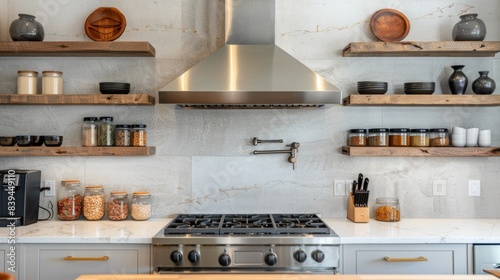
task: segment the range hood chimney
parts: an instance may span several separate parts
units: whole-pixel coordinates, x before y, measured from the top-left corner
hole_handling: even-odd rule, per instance
[[[225,7],[225,28],[226,44],[221,48],[177,78],[159,91],[159,103],[168,104],[175,104],[185,108],[315,108],[328,104],[341,104],[341,91],[280,48],[275,45],[275,0],[226,0]]]

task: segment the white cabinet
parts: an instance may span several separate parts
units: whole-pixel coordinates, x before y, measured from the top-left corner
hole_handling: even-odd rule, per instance
[[[24,262],[25,262],[24,279],[28,280],[72,280],[83,274],[128,274],[151,273],[150,253],[151,255],[150,244],[25,244],[26,248]]]
[[[13,274],[16,278],[17,280],[18,278],[20,266],[19,249],[19,245],[11,244],[1,244],[0,247],[0,272],[5,272]],[[13,252],[10,247],[14,247],[15,249]]]
[[[343,274],[467,274],[467,244],[374,244],[352,245],[343,245]]]

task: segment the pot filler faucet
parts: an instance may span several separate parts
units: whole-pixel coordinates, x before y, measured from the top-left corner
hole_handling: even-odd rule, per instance
[[[301,143],[295,142],[290,143],[292,144],[286,145],[286,147],[290,147],[290,149],[282,150],[254,150],[253,153],[254,155],[265,154],[279,154],[284,153],[289,154],[288,161],[288,162],[292,163],[293,167],[293,170],[295,170],[296,154],[298,153],[298,149]],[[283,143],[283,139],[275,140],[261,140],[255,137],[252,141],[253,145],[256,146],[260,143]]]

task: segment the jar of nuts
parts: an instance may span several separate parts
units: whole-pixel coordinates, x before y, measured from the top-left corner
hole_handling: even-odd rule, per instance
[[[129,125],[121,125],[121,124],[115,126],[115,146],[130,146],[131,144],[131,129]]]
[[[150,193],[148,192],[134,192],[133,194],[133,198],[131,204],[131,217],[135,220],[146,220],[150,218],[151,216],[151,202]]]
[[[66,180],[61,182],[61,188],[58,189],[57,196],[57,212],[59,220],[67,221],[76,220],[80,218],[82,207],[82,197],[80,185],[80,180]]]
[[[377,198],[375,206],[375,218],[377,221],[392,222],[400,221],[400,209],[399,198],[384,197],[386,198]]]
[[[103,218],[105,214],[105,195],[102,186],[86,186],[83,201],[83,213],[84,217],[88,220],[99,220]]]
[[[110,193],[110,197],[108,200],[107,206],[108,212],[108,216],[109,220],[120,221],[118,220],[123,220],[127,219],[129,211],[129,207],[127,195],[128,195],[127,192],[123,191],[115,191],[117,192],[112,192]]]

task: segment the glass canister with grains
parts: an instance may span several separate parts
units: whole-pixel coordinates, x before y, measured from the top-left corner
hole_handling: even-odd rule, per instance
[[[146,220],[150,218],[151,217],[152,209],[150,194],[150,192],[134,192],[133,194],[133,198],[131,204],[131,217],[135,220]]]
[[[116,191],[110,193],[110,197],[108,200],[107,206],[108,212],[108,216],[109,220],[118,221],[127,219],[129,212],[128,196],[127,192],[123,191]]]
[[[400,206],[398,198],[388,197],[381,198],[377,198],[375,206],[375,219],[378,221],[391,222],[395,222],[400,221],[401,217]]]
[[[105,213],[105,196],[104,191],[102,186],[86,186],[83,201],[83,213],[84,217],[88,220],[100,220],[104,217]]]
[[[76,220],[80,218],[82,207],[82,197],[80,185],[80,180],[65,180],[61,182],[61,186],[58,190],[57,195],[57,212],[59,220],[67,221]]]

